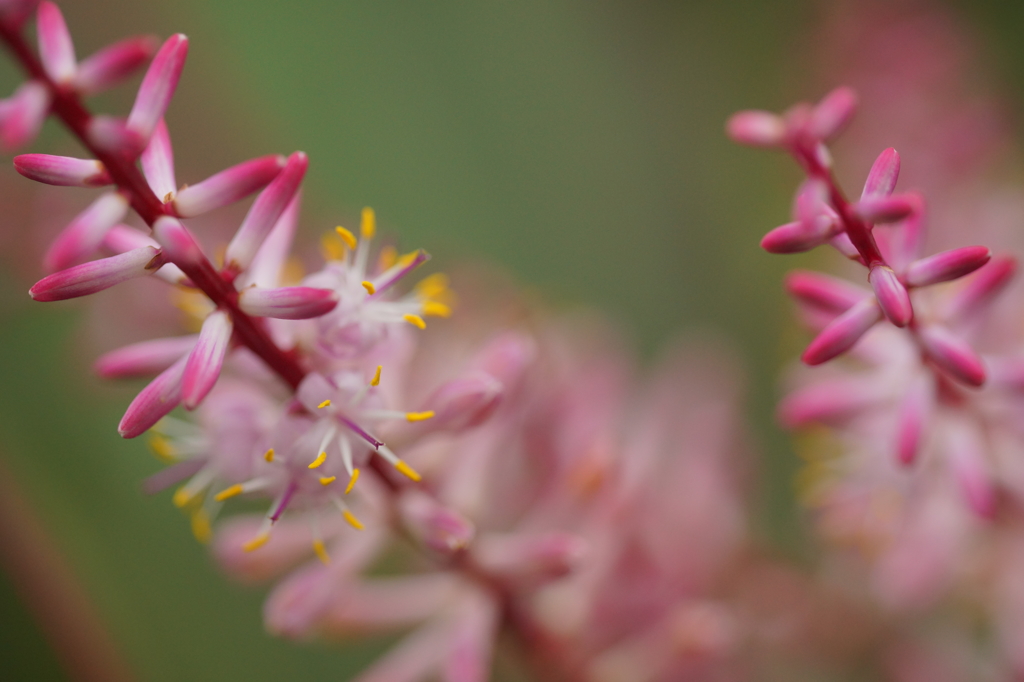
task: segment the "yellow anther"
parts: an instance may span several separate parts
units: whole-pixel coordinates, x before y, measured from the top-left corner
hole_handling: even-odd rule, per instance
[[[158,434],[154,434],[149,439],[148,444],[155,457],[161,461],[168,464],[173,463],[177,461],[176,451],[168,439]]]
[[[354,250],[356,248],[357,242],[355,235],[349,230],[341,226],[336,226],[335,231],[344,243],[350,250]]]
[[[417,327],[422,330],[426,328],[426,324],[422,317],[418,315],[412,314],[407,314],[402,317],[405,321]]]
[[[382,366],[378,365],[376,369],[375,373],[370,383],[371,386],[378,386],[381,378]]]
[[[385,245],[380,252],[378,262],[378,267],[381,272],[386,271],[396,264],[398,255],[396,248],[392,245]]]
[[[327,457],[326,451],[322,451],[312,463],[308,465],[308,469],[313,469],[317,468],[323,464]]]
[[[331,401],[332,400],[328,399],[323,401],[318,405],[318,409],[322,409],[327,407],[331,405]]]
[[[371,239],[375,236],[376,229],[375,211],[369,207],[365,207],[362,211],[360,228],[361,236],[365,239]]]
[[[321,485],[326,486],[332,483],[336,480],[336,476],[331,476],[327,477],[320,477],[319,481]]]
[[[326,233],[321,238],[321,248],[326,260],[335,261],[339,261],[343,259],[345,255],[345,246],[342,240],[339,240],[334,234]]]
[[[346,494],[350,493],[354,487],[360,475],[360,471],[358,468],[354,468],[349,482],[346,488],[345,493]]]
[[[184,487],[181,487],[173,494],[172,501],[175,506],[182,508],[189,504],[193,497],[192,493]]]
[[[414,481],[421,481],[421,476],[406,463],[399,459],[394,465],[397,470],[409,478]]]
[[[212,536],[212,530],[209,516],[204,509],[200,508],[191,515],[191,529],[196,540],[202,544],[208,544]]]
[[[269,448],[264,455],[265,462],[271,462],[274,460],[275,452],[273,448]]]
[[[239,495],[244,492],[243,484],[235,484],[221,491],[215,495],[214,500],[220,502]]]
[[[342,513],[346,521],[353,527],[358,530],[364,529],[363,524],[348,510],[344,510]]]
[[[265,532],[258,535],[251,540],[243,544],[243,550],[246,552],[251,552],[266,544],[270,536],[268,532]]]
[[[448,290],[449,282],[447,275],[443,273],[435,273],[421,280],[415,287],[416,293],[423,298],[431,299],[440,297]]]
[[[430,300],[423,301],[422,308],[423,314],[427,316],[433,316],[445,318],[450,317],[452,313],[451,307],[438,301]]]
[[[416,259],[420,252],[420,250],[415,250],[417,251],[410,252],[399,257],[397,261],[397,264],[402,267],[406,267],[412,263]]]
[[[376,291],[375,287],[372,282],[368,281],[363,281],[361,284],[366,291],[369,295],[373,295]]]
[[[415,422],[424,421],[430,419],[435,416],[435,411],[425,411],[423,412],[410,412],[406,413],[406,419],[410,422]]]
[[[313,548],[316,554],[322,563],[326,565],[330,565],[330,558],[327,552],[324,544],[322,540],[318,539],[313,541]]]

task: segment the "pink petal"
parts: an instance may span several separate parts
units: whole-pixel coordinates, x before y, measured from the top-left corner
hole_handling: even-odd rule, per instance
[[[802,356],[802,361],[809,365],[817,365],[832,359],[848,350],[875,324],[882,319],[882,311],[873,297],[856,304],[828,325],[809,345]]]
[[[0,142],[6,150],[14,150],[35,139],[48,113],[51,101],[50,91],[42,84],[35,81],[28,81],[20,86],[6,103],[4,113],[0,122]]]
[[[970,246],[950,250],[910,263],[906,273],[906,279],[908,286],[924,286],[957,279],[973,272],[987,263],[991,257],[991,251],[985,246]]]
[[[424,407],[435,412],[435,417],[422,423],[422,432],[450,431],[461,431],[478,425],[487,419],[499,405],[504,394],[503,384],[482,371],[444,383],[425,401]]]
[[[249,267],[236,284],[240,288],[254,284],[263,287],[274,287],[279,286],[283,269],[290,251],[298,223],[299,212],[301,204],[301,191],[298,191],[264,241]]]
[[[983,362],[967,342],[955,336],[946,329],[935,325],[930,325],[919,330],[919,339],[926,356],[953,378],[967,386],[981,387],[986,381],[986,370]]]
[[[455,553],[466,548],[473,538],[475,531],[473,524],[459,513],[442,505],[432,497],[419,491],[411,490],[402,496],[399,502],[399,511],[404,524],[410,534],[425,546],[438,553],[447,554]]]
[[[896,326],[904,327],[913,319],[913,310],[908,292],[890,267],[882,265],[875,265],[870,270],[868,279],[880,306],[888,319]]]
[[[62,14],[58,7],[48,0],[44,0],[39,6],[37,13],[37,27],[40,60],[49,77],[58,84],[67,83],[74,78],[77,64],[72,39]]]
[[[834,138],[845,128],[856,112],[858,101],[857,95],[853,89],[848,87],[839,87],[827,94],[814,108],[810,123],[810,131],[817,137],[826,141]]]
[[[193,217],[233,203],[266,186],[280,173],[286,162],[285,157],[278,155],[270,155],[247,161],[222,171],[199,183],[183,188],[175,197],[172,204],[178,217]]]
[[[137,395],[128,408],[118,427],[119,434],[124,438],[134,438],[142,434],[177,406],[181,399],[181,382],[187,359],[183,357],[173,365],[158,376]]]
[[[183,265],[187,266],[198,263],[204,258],[202,251],[195,239],[183,225],[177,220],[168,216],[158,218],[153,227],[153,236],[164,249],[164,253],[168,259],[179,266]]]
[[[330,568],[320,565],[310,565],[292,573],[274,588],[264,604],[264,625],[269,632],[277,636],[292,639],[303,638],[315,633],[322,617],[329,605],[333,594],[344,589],[344,584],[338,586]]]
[[[900,157],[894,148],[886,148],[877,158],[869,172],[862,193],[862,198],[873,196],[888,196],[894,191],[900,171]]]
[[[787,292],[800,302],[840,314],[869,297],[872,293],[846,281],[819,273],[806,271],[794,271],[786,275],[784,284]]]
[[[785,429],[796,429],[815,423],[839,425],[845,422],[878,402],[878,392],[875,387],[862,381],[844,379],[823,381],[803,387],[786,396],[779,404],[778,413],[778,420]]]
[[[321,316],[334,309],[340,298],[335,290],[307,287],[288,287],[269,289],[248,286],[239,293],[238,305],[244,312],[255,317],[270,317],[280,319],[306,319]]]
[[[202,326],[198,341],[188,357],[182,380],[182,402],[185,408],[191,410],[197,406],[213,387],[219,377],[229,345],[233,326],[231,318],[226,311],[216,310],[207,317]]]
[[[111,87],[128,77],[154,54],[159,42],[152,36],[127,38],[98,51],[80,63],[74,81],[75,88],[81,93],[88,95],[95,94]]]
[[[149,142],[141,153],[140,160],[144,175],[150,187],[159,200],[166,203],[177,192],[172,144],[165,121],[162,117],[157,123]]]
[[[835,235],[836,223],[829,223],[821,222],[816,224],[815,228],[809,229],[805,223],[797,221],[779,226],[767,233],[762,239],[760,245],[767,252],[777,254],[789,254],[805,252],[826,243]]]
[[[925,430],[933,409],[935,397],[935,386],[929,373],[923,373],[910,384],[900,404],[897,419],[897,460],[904,465],[912,465],[916,459]]]
[[[455,574],[441,572],[417,575],[360,580],[352,583],[337,581],[335,591],[330,600],[330,607],[321,618],[321,629],[330,637],[338,636],[392,631],[416,625],[442,611],[458,595],[461,581]]]
[[[149,139],[166,110],[174,94],[184,65],[188,50],[188,38],[182,34],[177,34],[168,39],[154,57],[141,84],[133,107],[128,117],[127,126],[145,140]]]
[[[1002,291],[1015,275],[1017,266],[1017,260],[1010,256],[1000,256],[993,259],[965,282],[964,286],[946,300],[945,313],[948,320],[957,320],[983,309]]]
[[[833,237],[829,242],[840,254],[849,259],[859,261],[861,257],[857,249],[853,244],[848,235],[844,231]]]
[[[774,148],[781,146],[785,142],[786,134],[786,127],[782,119],[777,115],[766,111],[750,110],[737,113],[730,117],[726,125],[726,132],[733,141],[750,146]]]
[[[913,214],[918,206],[916,195],[906,194],[885,196],[879,195],[868,195],[853,205],[854,213],[864,221],[877,224],[898,222]]]
[[[42,279],[31,288],[29,293],[33,299],[44,302],[62,300],[93,294],[133,278],[153,274],[163,263],[159,250],[148,246],[118,255],[89,262],[56,272]]]
[[[94,363],[94,370],[100,377],[108,379],[142,377],[161,372],[186,356],[195,345],[198,339],[197,334],[183,337],[159,339],[132,344],[104,354]]]
[[[26,178],[45,184],[58,186],[97,187],[113,184],[112,180],[100,161],[42,154],[25,154],[14,157],[14,165],[17,171]]]
[[[107,232],[124,218],[128,210],[128,201],[120,192],[108,192],[99,197],[64,229],[52,243],[44,257],[44,266],[49,272],[64,269],[93,254],[101,244]]]
[[[122,119],[101,115],[92,117],[86,130],[86,137],[89,142],[100,150],[130,158],[135,158],[143,151],[148,140],[136,131],[127,127],[127,123]]]
[[[111,228],[104,237],[102,244],[103,248],[116,254],[147,246],[160,247],[159,243],[148,235],[130,226],[119,224]],[[188,281],[184,273],[174,264],[165,262],[155,274],[159,278],[172,284],[184,284]]]

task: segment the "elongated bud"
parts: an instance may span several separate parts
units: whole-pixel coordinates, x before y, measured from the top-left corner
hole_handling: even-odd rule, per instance
[[[521,382],[524,374],[536,356],[537,350],[535,341],[527,335],[517,332],[508,332],[493,338],[479,354],[474,364],[482,371],[500,382],[506,395],[513,391]]]
[[[144,175],[150,187],[158,198],[165,203],[174,196],[177,188],[174,165],[173,150],[169,133],[165,121],[161,118],[158,122],[148,143],[140,155],[140,161]]]
[[[482,372],[447,382],[439,387],[424,404],[436,413],[433,418],[422,423],[426,431],[459,431],[479,425],[489,417],[500,402],[503,395],[503,386],[498,380]]]
[[[449,682],[486,682],[490,677],[492,653],[497,634],[499,616],[497,602],[489,595],[477,590],[471,593],[463,595],[455,619],[450,642],[446,648],[439,678]]]
[[[894,148],[887,148],[877,157],[869,172],[862,193],[862,199],[871,196],[888,196],[894,191],[900,171],[900,157]]]
[[[49,77],[58,84],[68,83],[75,75],[77,63],[72,40],[61,11],[53,2],[45,1],[39,4],[37,15],[37,28],[40,60]]]
[[[163,263],[158,250],[152,247],[144,247],[126,253],[85,263],[50,275],[36,283],[29,292],[33,299],[44,302],[62,300],[93,294],[133,278],[153,274]]]
[[[219,377],[229,345],[233,326],[230,317],[226,311],[218,310],[210,314],[203,323],[197,343],[189,355],[184,370],[182,381],[182,403],[185,408],[191,410],[197,406],[213,387]]]
[[[771,112],[756,110],[740,111],[730,117],[726,125],[727,135],[734,141],[741,144],[757,147],[777,148],[783,145],[786,139],[786,127],[781,117]]]
[[[404,524],[413,535],[428,548],[443,554],[452,554],[465,548],[473,538],[475,530],[471,522],[453,510],[443,506],[432,497],[419,491],[411,490],[402,496],[399,505],[400,511]]]
[[[241,163],[218,173],[199,183],[187,187],[178,192],[173,201],[173,207],[179,217],[193,217],[233,203],[266,186],[280,173],[286,162],[285,156],[277,155],[269,155]]]
[[[914,195],[901,195],[884,196],[880,195],[870,195],[863,198],[853,205],[853,210],[856,215],[866,222],[878,224],[898,222],[908,217],[916,210],[918,203]]]
[[[176,264],[186,266],[198,263],[203,257],[201,249],[196,241],[184,226],[177,220],[168,216],[158,218],[153,227],[153,236],[162,247],[167,258]]]
[[[793,271],[786,275],[784,282],[785,289],[793,297],[803,303],[839,314],[871,296],[870,292],[846,281],[816,272],[802,271]]]
[[[848,350],[875,324],[882,319],[882,312],[873,296],[858,303],[837,318],[822,330],[806,349],[802,356],[802,361],[809,365],[817,365],[832,359]]]
[[[98,358],[94,365],[94,371],[101,377],[107,379],[144,377],[161,372],[189,354],[199,338],[196,334],[184,337],[159,339],[134,344],[111,351]]]
[[[25,154],[14,157],[14,165],[17,171],[26,178],[48,185],[82,187],[98,187],[112,184],[112,180],[100,161],[42,154]]]
[[[96,94],[118,84],[126,78],[130,76],[154,54],[159,43],[155,37],[149,36],[127,38],[100,50],[84,60],[79,65],[73,82],[77,91],[86,95]]]
[[[779,226],[767,233],[762,239],[760,245],[767,252],[777,254],[789,254],[805,252],[817,247],[826,243],[834,236],[837,223],[820,222],[809,230],[807,224],[798,221]]]
[[[991,252],[986,246],[968,246],[947,251],[910,263],[906,273],[906,281],[909,286],[924,286],[957,279],[973,272],[987,263],[991,257]]]
[[[550,532],[541,534],[502,534],[490,533],[481,537],[473,546],[473,558],[490,574],[521,582],[538,583],[565,576],[579,566],[586,554],[586,542],[576,535],[559,532]]]
[[[323,315],[335,308],[339,299],[338,295],[334,290],[308,287],[261,288],[250,287],[242,290],[239,294],[239,307],[247,314],[259,317],[269,317],[281,319],[306,319]]]
[[[261,246],[249,267],[236,284],[240,288],[254,284],[263,287],[277,287],[281,282],[282,272],[291,248],[298,222],[301,203],[301,191],[298,191],[288,205]]]
[[[239,272],[248,267],[267,235],[296,194],[308,166],[308,158],[303,152],[296,152],[289,157],[285,167],[262,193],[256,199],[229,245],[226,252],[227,267]]]
[[[933,408],[935,397],[935,387],[930,373],[922,372],[910,385],[900,404],[897,419],[897,438],[896,449],[897,459],[900,464],[909,466],[916,460],[925,429]]]
[[[830,380],[804,387],[788,395],[780,402],[777,414],[780,424],[786,429],[797,429],[813,423],[837,425],[845,422],[858,414],[878,400],[878,392],[873,385],[861,381],[847,380]]]
[[[839,87],[827,94],[814,108],[809,125],[811,133],[815,136],[826,141],[833,139],[846,127],[856,112],[858,101],[856,93],[851,87]]]
[[[128,158],[135,158],[143,151],[147,143],[147,139],[138,132],[129,128],[124,120],[109,116],[96,116],[91,119],[86,130],[86,137],[89,142],[100,150]]]
[[[1009,256],[1001,256],[993,259],[966,282],[963,287],[948,299],[945,306],[946,319],[953,321],[967,316],[984,308],[1002,291],[1015,275],[1017,267],[1016,259]]]
[[[909,294],[892,269],[883,265],[875,265],[870,270],[868,279],[877,299],[879,305],[889,320],[898,327],[905,327],[913,319],[913,311]]]
[[[861,257],[859,252],[845,232],[841,232],[828,241],[831,245],[845,257],[851,260],[860,261]]]
[[[954,335],[942,326],[930,325],[920,330],[919,338],[926,356],[941,369],[958,381],[969,386],[980,387],[985,383],[986,371],[983,362],[967,342]]]
[[[107,232],[124,218],[128,209],[128,200],[120,192],[110,192],[100,196],[65,228],[51,244],[44,258],[44,267],[49,271],[62,270],[93,254],[102,242]]]
[[[28,81],[20,86],[10,99],[4,101],[0,118],[0,142],[6,150],[14,150],[35,139],[47,115],[51,101],[50,92],[44,85],[36,81]]]
[[[984,519],[992,519],[996,513],[997,493],[985,455],[985,451],[980,435],[972,426],[957,420],[950,425],[947,446],[951,469],[968,505],[975,514]]]
[[[136,229],[126,225],[120,224],[113,227],[108,231],[103,240],[102,247],[111,252],[118,254],[147,246],[160,247],[159,243],[148,235]],[[187,282],[187,277],[175,264],[165,262],[155,273],[157,277],[172,284],[183,284]]]
[[[150,138],[159,120],[163,117],[176,89],[184,65],[188,50],[188,38],[182,34],[177,34],[167,39],[153,59],[141,84],[134,104],[127,121],[127,127],[146,141]]]
[[[158,376],[137,395],[128,408],[118,427],[119,434],[124,438],[134,438],[142,434],[177,406],[181,399],[181,382],[187,358],[182,358]]]

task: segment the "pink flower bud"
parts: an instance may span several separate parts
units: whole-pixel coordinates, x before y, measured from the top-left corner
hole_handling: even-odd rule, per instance
[[[456,616],[451,640],[446,648],[446,654],[442,663],[440,678],[449,682],[486,682],[490,677],[492,652],[497,634],[499,615],[499,610],[494,596],[481,590],[477,590],[464,595]],[[413,679],[423,679],[418,676]]]
[[[270,317],[280,319],[306,319],[321,316],[334,309],[339,299],[338,295],[334,290],[309,287],[266,288],[250,287],[242,290],[239,294],[239,307],[247,314],[259,317]]]
[[[910,264],[906,272],[905,278],[908,286],[919,287],[957,279],[973,272],[987,263],[991,257],[991,251],[985,246],[970,246],[950,250],[916,261]]]
[[[297,226],[301,201],[301,191],[298,191],[288,205],[261,246],[249,267],[235,284],[240,288],[254,284],[263,287],[277,287],[280,283],[282,271],[291,248]]]
[[[888,319],[896,326],[904,327],[913,319],[913,311],[908,292],[890,267],[883,265],[876,265],[871,267],[868,279],[880,306]]]
[[[128,408],[118,427],[119,434],[124,438],[134,438],[142,434],[177,406],[181,399],[181,381],[187,359],[183,357],[173,365],[158,376],[137,395]]]
[[[968,343],[950,333],[947,329],[934,325],[930,325],[920,330],[919,339],[925,354],[932,362],[956,380],[969,386],[980,387],[986,382],[986,372],[984,364]]]
[[[86,134],[87,140],[96,147],[103,151],[129,158],[135,158],[142,152],[146,145],[146,139],[136,131],[129,128],[124,120],[108,116],[94,116],[87,127]]]
[[[979,433],[970,425],[958,420],[950,425],[947,442],[949,461],[953,474],[960,487],[968,505],[975,514],[984,519],[992,519],[996,513],[997,493],[985,455],[985,449]]]
[[[75,75],[77,64],[72,39],[62,14],[58,7],[47,0],[39,4],[37,12],[37,29],[39,45],[39,56],[45,70],[51,79],[59,84],[68,83]]]
[[[280,173],[286,162],[285,157],[278,155],[269,155],[242,163],[220,172],[201,182],[184,188],[176,195],[173,201],[174,210],[179,217],[193,217],[233,203],[266,186]]]
[[[945,307],[947,320],[956,320],[984,308],[1004,289],[1016,273],[1017,263],[1016,259],[1010,256],[1001,256],[992,259],[989,263],[981,268],[955,293],[947,301]]]
[[[248,267],[267,235],[280,217],[296,193],[308,166],[308,158],[303,152],[296,152],[289,157],[285,167],[262,193],[256,199],[229,245],[225,256],[227,267],[239,272]]]
[[[918,204],[915,195],[892,195],[888,196],[876,195],[870,195],[864,197],[853,205],[853,210],[856,215],[866,222],[879,224],[897,222],[908,217],[916,210]]]
[[[126,225],[115,225],[106,234],[102,243],[103,248],[116,254],[122,253],[147,246],[160,247],[159,243],[147,235],[136,229]],[[184,273],[174,264],[166,262],[154,273],[158,277],[172,284],[184,284],[188,281]]]
[[[44,258],[44,267],[49,271],[63,270],[93,254],[102,242],[107,232],[124,218],[128,210],[128,201],[120,192],[109,192],[99,197],[67,226],[51,244]]]
[[[114,256],[89,262],[53,273],[38,282],[28,291],[34,300],[46,302],[69,299],[93,294],[130,279],[154,273],[163,263],[159,251],[151,246],[138,249]]]
[[[735,142],[751,146],[760,147],[777,148],[785,143],[786,133],[786,127],[782,118],[768,111],[749,110],[739,112],[731,116],[727,122],[726,127],[727,135]]]
[[[834,424],[841,424],[860,413],[878,400],[878,392],[873,385],[862,381],[848,380],[830,380],[806,386],[786,396],[781,402],[778,409],[778,420],[783,427],[789,429],[797,429],[813,423]]]
[[[846,281],[819,273],[806,271],[794,271],[786,275],[784,284],[787,292],[800,302],[840,314],[870,296],[870,292]]]
[[[925,428],[932,411],[935,397],[935,390],[932,378],[929,373],[922,373],[910,385],[900,404],[897,419],[897,435],[896,452],[898,462],[904,465],[912,465],[916,459]]]
[[[184,65],[188,50],[188,38],[181,34],[176,34],[168,39],[156,54],[141,84],[134,104],[127,120],[127,127],[138,134],[141,138],[148,141],[167,108],[175,91]]]
[[[805,252],[828,242],[834,235],[838,224],[834,222],[830,223],[822,222],[809,230],[807,224],[798,221],[782,225],[773,229],[762,238],[760,245],[767,252],[777,254],[788,254]]]
[[[538,583],[562,577],[576,569],[584,559],[586,552],[586,543],[578,536],[561,532],[549,532],[541,534],[504,534],[490,533],[481,537],[473,546],[473,556],[476,562],[490,574],[521,583]]]
[[[42,154],[24,154],[14,158],[14,165],[17,171],[26,178],[48,185],[82,187],[98,187],[112,184],[112,180],[100,161]]]
[[[129,76],[146,62],[156,51],[158,43],[152,35],[125,39],[98,51],[80,63],[74,81],[75,88],[82,94],[92,95],[114,86]]]
[[[331,602],[330,598],[336,589],[333,572],[323,565],[312,565],[294,572],[274,588],[264,604],[264,624],[267,630],[276,636],[297,639],[314,633],[322,616]]]
[[[123,347],[107,353],[96,360],[94,370],[99,376],[106,379],[131,378],[149,376],[163,371],[188,354],[195,345],[198,338],[197,334],[191,336],[150,340]]]
[[[441,505],[435,498],[416,490],[410,490],[402,496],[399,502],[399,509],[404,524],[411,534],[425,546],[441,554],[452,554],[460,551],[467,547],[475,533],[473,524],[457,512]]]
[[[50,91],[43,84],[36,81],[28,81],[20,86],[11,98],[4,101],[0,117],[0,142],[6,150],[14,150],[35,139],[48,113],[51,101]]]
[[[532,338],[524,334],[516,332],[508,332],[493,338],[478,355],[474,363],[479,370],[496,379],[501,383],[504,394],[508,395],[518,387],[527,369],[533,361],[537,353],[536,344]]]
[[[177,190],[175,175],[173,151],[170,137],[165,121],[161,118],[158,122],[148,143],[140,155],[140,161],[144,175],[150,187],[159,200],[165,203],[172,197]]]
[[[153,236],[163,248],[165,256],[175,264],[187,266],[200,262],[203,257],[202,251],[195,239],[179,221],[168,216],[158,218],[153,227]]]
[[[501,401],[504,392],[502,383],[481,371],[443,384],[425,401],[425,406],[435,412],[435,416],[422,424],[420,432],[429,431],[459,431],[479,425],[491,415]]]
[[[854,89],[847,87],[839,87],[827,94],[814,108],[810,123],[810,132],[820,139],[827,141],[833,139],[844,129],[852,118],[856,111],[858,99]]]
[[[859,261],[861,257],[859,252],[845,232],[841,232],[828,241],[840,254],[849,259]]]
[[[230,315],[226,311],[216,310],[207,317],[202,326],[198,341],[188,357],[182,379],[182,403],[186,409],[192,410],[201,402],[213,387],[219,377],[230,342],[233,326]]]
[[[887,148],[879,155],[869,171],[862,193],[862,199],[871,196],[888,196],[894,191],[900,170],[900,157],[894,148]]]
[[[330,633],[371,633],[409,627],[419,624],[440,612],[462,593],[460,581],[455,573],[434,572],[410,576],[364,579],[344,585],[340,591],[336,580],[335,590],[330,599],[330,607],[323,615],[321,624]]]
[[[818,365],[832,359],[848,350],[875,324],[882,319],[882,312],[874,298],[869,298],[856,304],[828,325],[811,343],[802,355],[802,361],[809,365]]]

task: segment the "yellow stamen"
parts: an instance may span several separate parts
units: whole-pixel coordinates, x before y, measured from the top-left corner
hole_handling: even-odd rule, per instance
[[[243,550],[246,552],[251,552],[266,544],[270,537],[269,533],[265,532],[258,535],[243,545]]]
[[[451,307],[438,301],[430,300],[425,300],[422,305],[422,309],[425,316],[433,316],[445,318],[450,317],[452,313]]]
[[[437,298],[443,295],[448,289],[448,277],[443,273],[435,273],[421,280],[415,287],[416,293],[423,298],[430,299]]]
[[[326,451],[322,451],[312,463],[308,465],[308,469],[313,469],[317,468],[323,464],[326,459]]]
[[[184,487],[181,487],[173,494],[172,501],[175,506],[182,508],[186,506],[193,499],[193,494]]]
[[[392,245],[386,245],[381,250],[379,256],[378,269],[383,272],[394,266],[397,261],[397,249]]]
[[[235,484],[221,491],[214,496],[215,501],[220,502],[241,494],[244,490],[242,484]]]
[[[394,466],[400,472],[409,478],[414,481],[421,481],[421,476],[406,463],[400,459]]]
[[[322,402],[318,405],[318,409],[322,409],[331,405],[331,401],[332,400],[328,399]]]
[[[402,317],[405,321],[417,327],[422,330],[426,328],[426,324],[422,317],[412,314],[407,314]]]
[[[430,419],[435,416],[435,411],[425,411],[423,412],[412,412],[406,413],[406,419],[410,422],[415,422],[424,421]]]
[[[354,468],[349,482],[346,488],[345,493],[346,494],[350,493],[354,487],[360,475],[360,471],[358,468]]]
[[[148,444],[155,457],[161,461],[168,464],[173,463],[177,461],[176,451],[168,439],[158,434],[154,434],[149,439]]]
[[[317,539],[313,541],[313,548],[316,554],[322,563],[326,565],[330,565],[330,558],[327,552],[324,544],[322,540]]]
[[[375,372],[374,376],[371,380],[370,385],[375,387],[379,385],[381,377],[382,367],[381,365],[378,365]]]
[[[365,207],[362,211],[360,228],[361,236],[365,239],[371,239],[375,236],[376,229],[375,211],[369,207]]]
[[[326,260],[335,261],[339,261],[343,259],[345,255],[345,246],[342,240],[340,240],[334,235],[330,233],[326,233],[321,238],[321,248]]]
[[[348,248],[353,251],[356,248],[357,242],[355,235],[347,229],[341,226],[337,226],[335,230],[337,234]]]
[[[343,510],[343,516],[348,523],[353,527],[358,530],[364,529],[363,524],[348,510]]]
[[[204,509],[200,508],[191,516],[191,528],[194,536],[199,543],[206,544],[210,542],[212,535],[212,530],[209,516]]]
[[[319,481],[321,485],[326,486],[332,483],[336,480],[336,476],[332,476],[328,477],[320,477]]]
[[[420,250],[415,250],[417,251],[410,252],[399,257],[397,261],[397,264],[402,267],[406,267],[412,263],[420,253]]]
[[[375,287],[372,282],[368,281],[363,281],[361,284],[366,291],[369,295],[373,295],[376,291]]]
[[[269,448],[264,456],[265,462],[272,462],[274,459],[275,453],[273,448]]]

